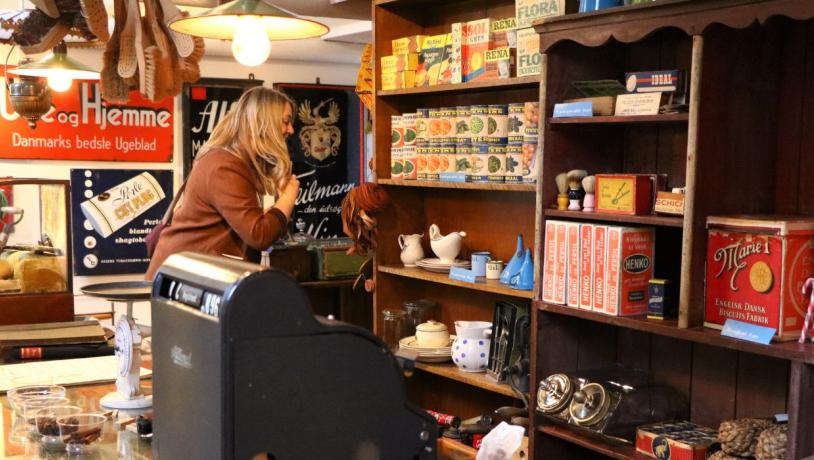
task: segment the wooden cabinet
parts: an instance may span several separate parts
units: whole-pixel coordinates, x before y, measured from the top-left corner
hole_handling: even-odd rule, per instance
[[[562,100],[571,81],[610,78],[622,81],[625,71],[686,69],[690,82],[689,114],[636,117],[603,117],[563,120],[546,118],[543,130],[542,219],[555,218],[618,222],[656,227],[655,277],[672,279],[680,285],[680,315],[677,321],[657,321],[639,317],[610,317],[535,300],[533,378],[534,386],[547,375],[613,365],[646,370],[654,383],[667,384],[688,397],[691,421],[716,428],[721,421],[737,417],[763,417],[785,412],[790,413],[789,460],[814,454],[814,437],[811,433],[811,402],[801,394],[801,388],[810,388],[814,357],[814,344],[777,343],[766,346],[721,337],[719,331],[703,328],[706,241],[706,219],[709,215],[739,213],[812,214],[814,195],[806,194],[814,139],[806,133],[814,129],[810,108],[814,70],[814,3],[806,1],[712,0],[661,0],[650,4],[555,18],[537,23],[544,63],[541,116],[551,117],[554,104]],[[684,217],[580,215],[549,209],[555,198],[554,175],[573,168],[587,169],[591,174],[609,172],[668,174],[668,187],[687,186]],[[633,447],[607,444],[548,423],[538,415],[532,441],[535,458],[637,458]]]

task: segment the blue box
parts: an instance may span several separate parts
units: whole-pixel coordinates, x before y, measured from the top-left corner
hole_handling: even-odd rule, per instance
[[[659,71],[631,72],[625,74],[625,84],[626,90],[630,93],[667,92],[686,93],[686,81],[683,71],[675,70],[661,70]]]

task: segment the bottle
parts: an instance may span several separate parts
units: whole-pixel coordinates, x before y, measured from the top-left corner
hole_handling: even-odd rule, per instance
[[[297,243],[304,243],[310,241],[310,235],[304,231],[306,224],[302,218],[298,218],[295,224],[295,226],[298,231],[292,236],[292,240]]]

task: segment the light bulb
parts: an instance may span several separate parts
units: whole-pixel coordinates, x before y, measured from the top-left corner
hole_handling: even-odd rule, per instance
[[[270,53],[270,42],[261,21],[251,18],[245,18],[243,22],[237,30],[232,40],[232,51],[235,58],[238,62],[245,66],[251,67],[260,65],[266,61]]]
[[[59,73],[55,74],[47,77],[47,82],[49,87],[54,91],[59,92],[63,92],[67,91],[71,88],[73,83],[73,79],[69,76]]]

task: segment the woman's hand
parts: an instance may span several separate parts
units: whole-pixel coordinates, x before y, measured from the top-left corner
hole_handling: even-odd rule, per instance
[[[290,219],[299,191],[299,182],[295,175],[291,175],[289,180],[280,194],[278,199],[274,207],[275,207],[285,214],[286,218]]]

